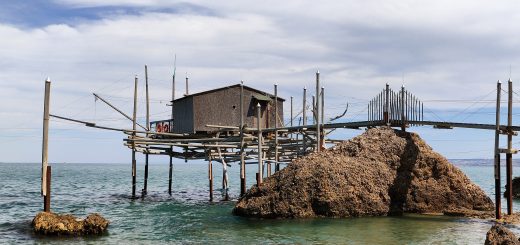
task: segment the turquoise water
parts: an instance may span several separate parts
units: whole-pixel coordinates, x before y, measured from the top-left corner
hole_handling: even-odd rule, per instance
[[[168,164],[151,164],[148,188],[149,195],[143,199],[131,200],[131,168],[129,164],[53,164],[52,210],[61,213],[71,213],[81,217],[93,212],[99,212],[111,221],[108,234],[104,236],[83,238],[59,237],[43,237],[33,234],[30,228],[30,220],[43,207],[40,195],[40,163],[0,163],[0,244],[13,243],[39,243],[43,244],[72,243],[86,244],[95,243],[117,244],[122,243],[154,244],[177,243],[203,243],[218,244],[241,243],[285,243],[384,244],[482,244],[492,223],[462,218],[415,215],[407,215],[400,217],[378,217],[335,219],[325,218],[290,220],[264,220],[231,216],[233,202],[208,202],[207,164],[174,164],[173,196],[167,194],[168,174]],[[493,168],[490,160],[457,160],[453,162],[492,197],[494,190]],[[239,168],[234,164],[229,170],[231,197],[236,198],[239,191]],[[215,200],[221,199],[221,166],[214,164]],[[248,185],[252,184],[257,166],[248,166]],[[138,189],[142,188],[143,165],[138,163]],[[520,202],[515,201],[515,210],[520,210]],[[520,233],[520,229],[512,227],[515,232]],[[515,162],[515,167],[520,166],[520,162]]]

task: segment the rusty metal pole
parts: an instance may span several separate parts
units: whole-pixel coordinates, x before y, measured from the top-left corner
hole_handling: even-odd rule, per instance
[[[261,106],[259,102],[257,105],[257,122],[258,120],[257,126],[258,136],[257,134],[258,140],[258,169],[257,182],[257,186],[258,186],[262,183],[263,177],[263,172],[262,174],[263,169],[262,150],[262,134],[260,122],[261,122]]]
[[[136,194],[136,157],[135,142],[136,134],[135,132],[136,128],[136,124],[137,104],[137,88],[138,80],[137,76],[135,76],[134,83],[134,96],[133,115],[133,119],[132,117],[133,124],[133,128],[134,132],[132,134],[132,140],[133,138],[132,145],[132,198],[135,198]]]
[[[50,201],[50,193],[46,192],[48,191],[47,184],[49,180],[47,179],[48,173],[47,174],[48,164],[48,138],[49,122],[50,100],[50,94],[51,82],[49,77],[45,81],[44,107],[43,120],[43,126],[42,149],[42,160],[41,183],[41,194],[44,198],[44,211],[48,211],[51,209],[47,207],[46,203],[48,196]]]
[[[495,211],[496,219],[501,219],[501,197],[500,164],[499,138],[500,130],[500,114],[501,92],[501,83],[499,80],[497,83],[497,90],[496,113],[496,127],[495,134],[494,157],[494,164],[495,172],[494,170],[495,184]]]
[[[512,81],[510,78],[508,81],[508,111],[507,144],[507,148],[508,152],[506,154],[506,179],[507,181],[506,186],[507,188],[506,193],[508,193],[507,198],[507,211],[508,215],[511,215],[513,211],[512,192],[512,170],[513,172],[512,165],[512,133],[513,133],[511,128],[512,124],[512,117],[513,95],[513,86]]]

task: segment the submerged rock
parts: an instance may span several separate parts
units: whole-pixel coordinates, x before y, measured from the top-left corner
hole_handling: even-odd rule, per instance
[[[512,194],[513,198],[520,198],[520,177],[514,177],[512,181]],[[507,183],[506,185],[506,191],[504,193],[504,197],[507,197],[508,193],[507,188]]]
[[[520,244],[520,242],[517,236],[510,231],[510,230],[499,224],[496,224],[492,226],[492,228],[487,232],[486,236],[485,245],[511,245]]]
[[[109,221],[98,214],[91,214],[84,220],[77,218],[69,214],[61,215],[49,212],[39,212],[32,221],[33,228],[36,233],[48,235],[75,235],[98,234],[102,234],[108,228]]]
[[[467,210],[488,211],[494,208],[491,199],[460,170],[434,151],[416,134],[384,128],[368,129],[361,135],[327,150],[297,159],[282,170],[267,178],[261,186],[253,186],[244,196],[239,199],[233,211],[234,215],[270,218],[312,217],[319,216],[339,217],[360,216],[379,216],[406,212],[415,213],[443,213],[452,210],[462,211]]]

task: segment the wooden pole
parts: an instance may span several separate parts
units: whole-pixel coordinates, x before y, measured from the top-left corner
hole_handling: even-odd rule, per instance
[[[501,91],[501,83],[499,80],[497,83],[497,90],[496,113],[496,119],[495,142],[494,151],[495,183],[495,207],[496,207],[495,211],[496,219],[501,219],[501,192],[500,187],[501,189],[500,172],[500,158],[499,145],[500,123],[500,113]]]
[[[132,198],[135,198],[136,194],[136,157],[135,142],[132,142]],[[137,88],[138,80],[137,76],[135,76],[134,83],[134,95],[133,116],[132,120],[133,124],[133,130],[136,130],[136,124],[137,104]],[[132,135],[133,138],[137,137],[135,131]]]
[[[148,72],[147,65],[145,65],[145,77],[146,107],[146,123],[147,131],[150,131],[150,110],[149,97],[148,76]],[[149,155],[147,152],[145,155],[145,161],[144,180],[144,184],[142,192],[142,197],[146,196],[147,192],[148,173],[149,169]],[[147,136],[148,138],[148,133]]]
[[[385,123],[388,125],[390,124],[389,115],[389,97],[390,93],[389,89],[389,85],[387,82],[385,89],[385,102],[384,119]]]
[[[209,156],[208,169],[209,187],[209,196],[210,202],[213,202],[213,179],[212,164],[212,160],[211,156]]]
[[[320,118],[320,83],[319,74],[320,76],[319,69],[316,73],[316,100],[315,111],[316,139],[316,152],[320,152],[321,145],[320,144],[321,139]]]
[[[44,197],[44,212],[50,212],[51,202],[51,166],[47,166],[46,171],[46,194]]]
[[[240,152],[240,181],[241,179],[240,186],[241,189],[240,196],[243,196],[246,192],[246,177],[245,172],[246,172],[245,168],[244,141],[244,100],[243,85],[243,81],[241,81],[240,102],[240,134],[241,138],[240,147],[241,147]]]
[[[45,81],[44,103],[43,124],[42,150],[42,160],[41,183],[41,194],[44,198],[44,211],[47,211],[51,209],[46,209],[46,205],[47,197],[50,197],[50,193],[48,193],[48,189],[47,185],[48,181],[48,172],[47,174],[48,168],[48,138],[49,122],[50,100],[50,92],[51,82],[49,77]]]
[[[405,113],[405,89],[404,84],[401,88],[401,102],[400,100],[401,108],[401,130],[404,131],[406,130]]]
[[[291,96],[290,99],[290,125],[292,128],[293,124],[293,96]],[[293,138],[293,134],[291,132],[290,136],[291,140]]]
[[[173,168],[173,159],[172,155],[173,151],[173,147],[174,146],[170,147],[170,152],[171,150],[169,157],[169,175],[168,188],[168,192],[171,197],[172,193],[172,186]]]
[[[306,108],[306,97],[307,91],[306,87],[304,87],[303,92],[303,100],[302,117],[302,125],[307,125]],[[302,154],[305,154],[306,150],[306,146],[307,144],[305,135],[303,130],[303,128],[301,132],[302,134]]]
[[[512,124],[512,117],[513,95],[513,86],[512,81],[510,78],[508,81],[508,114],[507,143],[507,147],[508,151],[506,154],[506,179],[507,181],[506,186],[507,188],[506,193],[508,193],[507,198],[507,211],[508,215],[511,215],[513,211],[512,190],[513,190],[512,185],[512,132],[511,128]]]
[[[261,182],[262,184],[263,175],[262,173],[263,169],[262,150],[262,135],[260,123],[261,117],[261,106],[259,102],[257,105],[257,119],[258,123],[257,127],[258,135],[258,169],[257,186],[260,186]]]
[[[278,141],[278,132],[279,131],[275,130],[275,154],[274,158],[275,162],[275,172],[279,171],[280,170],[280,166],[278,162],[279,160]],[[276,84],[274,85],[275,101],[274,105],[275,107],[275,129],[279,128],[278,127],[278,85]],[[269,170],[268,168],[269,174],[268,174],[270,177],[271,173],[271,168],[269,164]]]
[[[318,139],[320,139],[319,145],[320,143],[320,151],[323,146],[324,148],[324,139],[325,137],[323,125],[325,123],[324,116],[324,101],[325,103],[324,96],[324,87],[321,87],[321,111],[320,113],[321,117],[320,122],[321,120],[320,132],[320,136],[322,136]]]
[[[186,74],[186,92],[185,96],[189,95],[188,84],[189,86],[189,78],[187,72]]]

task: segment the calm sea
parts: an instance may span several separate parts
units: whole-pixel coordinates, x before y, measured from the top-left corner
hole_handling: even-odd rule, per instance
[[[154,244],[177,243],[216,244],[301,243],[360,244],[483,244],[487,230],[492,226],[489,222],[460,218],[408,215],[401,217],[380,217],[335,219],[327,218],[284,220],[265,220],[236,217],[231,214],[234,202],[208,202],[207,164],[174,164],[173,196],[167,194],[168,175],[168,164],[150,163],[149,185],[149,195],[143,199],[131,200],[131,164],[53,164],[52,210],[61,213],[71,213],[80,217],[93,212],[100,213],[111,221],[108,234],[104,236],[83,238],[59,237],[48,238],[33,234],[30,228],[31,218],[42,209],[42,199],[40,195],[40,163],[0,163],[0,244],[24,243],[57,244],[61,243],[88,244],[95,243],[118,244]],[[493,197],[494,184],[492,162],[488,160],[455,160],[451,161],[462,169],[473,181],[484,189],[489,196]],[[234,164],[229,170],[231,196],[236,199],[239,192],[239,168]],[[221,167],[214,163],[215,195],[216,200],[221,199]],[[257,166],[248,166],[248,184],[252,185]],[[142,189],[143,164],[138,163],[138,189]],[[515,201],[515,210],[520,210],[520,202]],[[520,233],[520,229],[512,228],[515,232]],[[520,162],[515,162],[516,167],[520,166]]]

